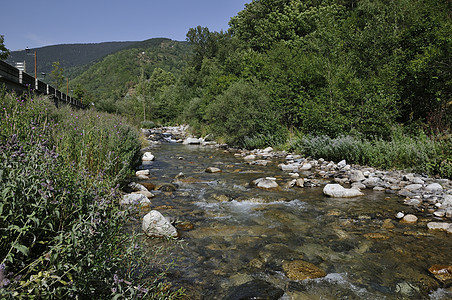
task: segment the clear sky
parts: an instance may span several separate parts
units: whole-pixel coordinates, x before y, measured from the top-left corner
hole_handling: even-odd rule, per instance
[[[246,6],[252,0],[70,0],[2,0],[0,6],[0,35],[4,35],[6,48],[13,51],[23,49],[27,47],[32,48],[58,44],[79,43],[94,43],[110,41],[141,41],[151,38],[164,37],[180,41],[185,40],[188,29],[200,25],[212,31],[228,30],[228,21]]]

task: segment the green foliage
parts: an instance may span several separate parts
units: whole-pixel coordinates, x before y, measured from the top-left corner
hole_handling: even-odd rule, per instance
[[[10,53],[10,51],[5,47],[4,42],[4,36],[2,35],[0,35],[0,60],[4,60],[7,59]]]
[[[20,98],[2,91],[0,97],[2,112],[0,126],[0,228],[2,232],[0,239],[0,298],[37,298],[41,299],[58,298],[114,298],[138,298],[159,295],[164,298],[177,298],[181,295],[180,291],[172,291],[163,285],[162,273],[132,272],[130,268],[142,269],[148,262],[144,254],[136,245],[136,237],[123,233],[123,226],[127,220],[127,214],[119,210],[119,187],[134,168],[140,155],[140,143],[136,132],[118,117],[92,111],[73,111],[67,107],[57,111],[51,102],[42,98]]]
[[[50,74],[51,82],[51,83],[55,88],[59,90],[63,90],[65,79],[64,74],[63,76],[64,70],[60,67],[60,63],[58,62],[53,62],[52,67],[54,68],[53,69]]]
[[[279,136],[284,131],[280,125],[279,117],[276,111],[273,107],[268,96],[260,83],[256,81],[248,82],[244,81],[240,81],[233,84],[222,94],[216,97],[214,101],[208,105],[206,113],[212,132],[217,135],[224,137],[228,144],[243,146],[246,139],[250,145],[250,138],[262,137],[269,136],[260,144],[266,144],[271,141],[273,136]]]

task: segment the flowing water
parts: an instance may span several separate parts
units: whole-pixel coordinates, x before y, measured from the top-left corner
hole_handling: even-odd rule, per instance
[[[152,206],[166,216],[176,220],[180,234],[179,243],[160,241],[163,246],[171,248],[171,253],[162,258],[176,263],[169,271],[168,279],[174,287],[185,287],[188,299],[240,299],[240,286],[247,290],[257,289],[263,291],[262,282],[270,288],[284,290],[283,299],[449,299],[451,293],[429,274],[428,268],[435,264],[451,265],[452,259],[452,238],[445,233],[426,231],[427,216],[422,216],[416,225],[400,224],[394,217],[398,211],[412,212],[397,196],[373,191],[365,191],[365,196],[349,199],[328,198],[322,195],[322,187],[282,189],[278,191],[267,191],[248,186],[253,179],[270,176],[276,178],[281,187],[291,179],[289,174],[278,169],[276,160],[265,166],[249,165],[241,158],[214,148],[173,144],[163,144],[152,151],[157,160],[140,167],[150,170],[152,178],[148,181],[156,185],[172,183],[178,188],[173,192],[155,191],[156,197],[152,199]],[[326,277],[298,281],[289,279],[283,268],[283,263],[298,260],[309,262],[326,272]],[[213,174],[205,172],[206,167],[219,167],[223,172]],[[186,176],[181,180],[173,181],[180,171]],[[148,239],[142,243],[156,244],[156,240]],[[311,176],[310,172],[301,173],[302,177]]]

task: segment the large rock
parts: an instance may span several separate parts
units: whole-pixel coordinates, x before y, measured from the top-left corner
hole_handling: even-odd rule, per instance
[[[406,215],[402,218],[400,222],[409,224],[413,224],[417,222],[418,218],[414,215],[412,214],[408,214]]]
[[[427,228],[430,230],[434,230],[445,231],[449,233],[452,233],[452,223],[438,222],[431,222],[427,223]]]
[[[296,163],[292,163],[290,164],[279,164],[278,167],[283,171],[298,171],[300,165]]]
[[[148,189],[143,185],[138,183],[132,182],[131,181],[128,185],[128,187],[132,189],[134,191],[148,191]]]
[[[340,161],[337,165],[339,168],[343,168],[347,165],[346,160],[341,160],[343,161]]]
[[[249,161],[255,160],[256,159],[256,155],[252,154],[246,156],[245,155],[244,160]]]
[[[324,194],[331,197],[343,198],[347,198],[360,196],[364,195],[363,193],[358,190],[351,188],[353,189],[347,189],[338,184],[328,184],[324,187],[323,192]]]
[[[444,198],[442,202],[442,206],[445,207],[452,207],[452,195],[444,195]]]
[[[301,172],[302,171],[306,171],[311,169],[312,168],[312,164],[308,163],[304,164],[300,167]]]
[[[149,199],[155,197],[155,195],[148,191],[137,191],[132,193],[133,194],[141,194],[145,196]]]
[[[275,300],[279,299],[284,295],[284,291],[281,289],[273,286],[269,283],[265,281],[256,279],[248,282],[236,287],[232,288],[224,300],[243,300],[260,299]]]
[[[153,237],[177,237],[177,230],[159,211],[153,210],[143,217],[142,228],[146,235]]]
[[[427,185],[425,188],[426,191],[429,192],[439,192],[443,191],[443,187],[439,184],[437,183],[434,183]]]
[[[320,278],[326,276],[326,273],[324,271],[313,264],[305,261],[299,260],[294,260],[296,261],[284,262],[282,267],[287,277],[291,280],[300,280]]]
[[[183,142],[183,144],[190,145],[195,145],[200,144],[204,141],[201,139],[196,138],[188,137],[190,138],[186,138]]]
[[[278,183],[272,178],[266,177],[268,178],[260,178],[253,181],[253,182],[258,188],[270,190],[273,189],[278,189],[279,187]]]
[[[272,147],[268,147],[264,149],[263,148],[262,152],[267,153],[269,153],[273,151],[273,148]]]
[[[413,191],[420,190],[422,188],[422,184],[412,184],[405,186],[403,189],[407,190],[411,192]]]
[[[143,162],[152,161],[156,158],[155,157],[151,152],[145,152],[142,157],[142,160]]]
[[[359,182],[365,180],[366,178],[363,174],[363,172],[359,170],[354,170],[356,171],[352,171],[350,175],[350,181],[353,182]]]
[[[144,175],[146,176],[150,175],[150,170],[148,169],[144,170],[140,170],[136,171],[136,176]]]
[[[372,189],[377,186],[381,185],[382,181],[380,178],[376,177],[370,177],[361,182],[367,187],[367,188]]]

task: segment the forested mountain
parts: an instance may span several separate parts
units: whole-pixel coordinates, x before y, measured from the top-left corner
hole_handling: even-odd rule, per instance
[[[92,65],[78,77],[71,81],[71,86],[80,86],[87,92],[96,97],[99,102],[99,95],[104,99],[114,97],[117,99],[126,95],[129,88],[133,88],[138,82],[140,76],[150,77],[155,69],[160,69],[175,75],[179,75],[186,64],[186,58],[190,50],[187,42],[179,42],[164,38],[155,38],[133,44],[126,48],[113,54],[107,56],[100,61]]]
[[[34,53],[36,50],[37,56],[37,69],[38,73],[44,73],[48,74],[53,70],[52,63],[55,62],[59,62],[61,67],[67,71],[72,68],[84,66],[105,56],[137,43],[136,41],[129,41],[125,42],[110,42],[86,44],[67,44],[55,45],[38,48],[31,48],[28,56],[25,50],[19,51],[12,51],[6,61],[13,65],[17,62],[21,62],[26,61],[27,73],[32,74],[34,73]]]

